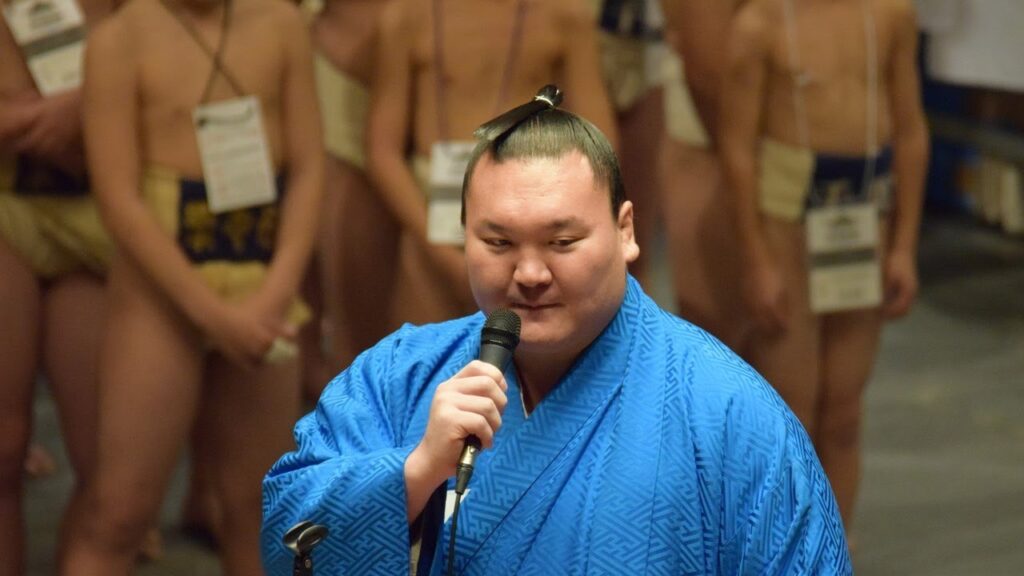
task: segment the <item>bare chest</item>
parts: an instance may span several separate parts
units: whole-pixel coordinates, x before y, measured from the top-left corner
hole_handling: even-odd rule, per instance
[[[455,90],[462,88],[478,91],[483,88],[497,88],[503,79],[549,73],[556,68],[561,58],[561,41],[550,11],[538,2],[525,0],[507,0],[496,2],[449,0],[438,2],[431,0],[428,4],[441,6],[436,10],[430,9],[431,26],[424,26],[414,42],[412,57],[415,72],[419,77],[440,75],[444,82]]]
[[[527,100],[544,84],[557,82],[564,59],[564,44],[551,10],[538,1],[519,2],[514,0],[491,2],[446,0],[439,19],[430,18],[431,26],[423,26],[412,45],[411,63],[416,95],[417,147],[424,151],[437,138],[467,137],[475,127],[513,103]]]
[[[876,3],[869,0],[846,0],[831,2],[800,2],[796,0],[783,0],[790,3],[792,10],[781,22],[772,44],[766,93],[765,129],[769,135],[794,144],[808,145],[816,149],[846,153],[861,153],[865,148],[865,138],[879,142],[888,139],[890,120],[888,100],[889,55],[892,51],[893,29]]]
[[[261,38],[258,30],[235,29],[229,31],[219,62],[214,59],[218,44],[216,35],[205,35],[201,44],[172,19],[167,25],[147,36],[137,55],[138,91],[142,115],[148,122],[160,124],[167,128],[190,127],[192,110],[200,104],[245,96],[257,96],[262,103],[265,114],[275,112],[279,106],[281,88],[285,66],[282,50],[273,39]]]
[[[775,37],[771,53],[772,81],[779,84],[778,88],[816,90],[864,88],[872,74],[879,78],[884,76],[891,38],[890,30],[870,1],[853,0],[831,4],[803,4],[794,0],[786,0],[792,8]]]

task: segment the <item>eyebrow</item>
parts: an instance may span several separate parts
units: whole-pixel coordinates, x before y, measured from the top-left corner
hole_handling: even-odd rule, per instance
[[[550,231],[558,231],[573,227],[582,226],[583,222],[576,216],[554,220],[543,227]],[[488,220],[483,220],[481,226],[495,233],[504,233],[509,232],[507,228],[495,222]]]

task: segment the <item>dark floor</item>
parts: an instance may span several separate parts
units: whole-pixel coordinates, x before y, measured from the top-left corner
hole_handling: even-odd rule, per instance
[[[911,316],[887,328],[876,373],[868,391],[863,490],[855,528],[856,539],[855,568],[862,575],[1018,575],[1024,573],[1024,238],[1012,239],[969,222],[929,219],[923,234],[921,259],[922,295]],[[63,458],[51,402],[43,392],[36,403],[38,440],[62,457],[59,474],[29,484],[28,501],[32,575],[52,574],[52,554],[58,517],[70,484],[69,468]],[[163,520],[166,549],[165,558],[138,571],[141,576],[219,574],[211,554],[183,540],[174,529],[182,488],[180,475],[168,500]]]

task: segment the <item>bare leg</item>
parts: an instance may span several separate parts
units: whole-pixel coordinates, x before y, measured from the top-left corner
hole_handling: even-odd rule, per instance
[[[362,171],[339,159],[329,156],[327,163],[327,193],[324,204],[325,220],[321,236],[322,250],[321,265],[324,299],[324,316],[329,338],[327,372],[314,390],[307,385],[304,391],[307,398],[315,391],[314,401],[330,379],[350,363],[363,350],[357,346],[367,347],[386,334],[389,294],[394,284],[394,268],[397,257],[397,228],[387,211],[375,203],[376,197]],[[379,287],[380,301],[370,302],[369,294],[374,292]],[[355,310],[365,304],[375,306],[374,310]],[[381,259],[376,264],[371,262],[375,255]]]
[[[0,240],[0,305],[0,559],[0,575],[13,576],[22,574],[25,566],[24,550],[25,542],[22,505],[23,477],[23,465],[31,430],[31,401],[39,351],[40,290],[35,275],[29,267],[15,255],[6,242]]]
[[[330,225],[337,226],[337,221],[330,217],[331,211],[329,205],[334,199],[328,201],[321,220],[319,237],[301,290],[303,298],[311,310],[311,320],[301,328],[298,339],[300,351],[302,388],[305,397],[314,402],[318,399],[328,376],[328,372],[334,372],[331,360],[325,346],[325,336],[333,331],[332,324],[325,315],[325,292],[326,288],[324,262],[331,258],[330,253],[338,248],[327,242],[325,228]]]
[[[777,334],[752,333],[746,358],[780,394],[803,424],[811,438],[815,438],[821,373],[820,360],[820,319],[810,311],[805,260],[804,231],[801,224],[784,222],[764,217],[763,222],[768,247],[781,273],[786,292],[788,306],[787,329]]]
[[[863,393],[872,370],[879,343],[883,318],[880,309],[829,314],[823,319],[823,380],[818,412],[818,426],[814,441],[816,450],[831,484],[848,533],[851,525],[860,476],[860,446]]]
[[[259,533],[261,522],[261,481],[274,462],[292,448],[291,431],[299,413],[300,394],[297,362],[263,366],[254,371],[239,369],[215,354],[210,360],[207,376],[207,400],[218,424],[215,431],[217,454],[216,482],[219,499],[223,507],[223,525],[221,533],[221,556],[224,573],[228,576],[253,576],[262,573],[259,550]]]
[[[636,224],[637,240],[641,249],[639,259],[631,265],[631,271],[646,288],[648,283],[650,257],[653,251],[658,229],[661,225],[659,194],[658,149],[662,140],[661,136],[664,131],[663,91],[660,87],[648,91],[632,107],[618,114],[617,122],[622,146],[621,161],[622,175],[627,196],[634,203],[634,220]]]
[[[674,141],[666,137],[662,152],[662,202],[667,236],[673,283],[679,315],[709,331],[731,348],[742,354],[745,341],[751,328],[744,314],[738,313],[736,304],[741,298],[739,250],[736,241],[717,162],[713,154],[706,149]]]
[[[821,395],[818,407],[818,427],[813,439],[820,460],[832,486],[848,535],[851,528],[859,485],[861,460],[861,428],[864,391],[873,368],[879,345],[884,318],[881,308],[826,315],[823,320],[822,335],[822,372]],[[882,221],[880,229],[884,254],[889,225]]]
[[[216,449],[213,445],[217,425],[216,416],[208,407],[208,403],[201,402],[196,420],[190,435],[190,465],[188,490],[182,506],[182,514],[181,527],[186,536],[212,548],[217,548],[221,521],[221,511],[214,480],[217,463]]]
[[[99,425],[96,471],[88,487],[85,511],[72,528],[65,554],[62,574],[74,576],[124,575],[129,573],[146,530],[154,524],[170,477],[195,418],[200,386],[202,356],[195,331],[167,301],[155,293],[155,288],[122,262],[114,262],[109,279],[109,313],[99,361],[100,386]]]
[[[340,215],[335,219],[338,244],[333,252],[336,260],[327,272],[328,297],[325,305],[332,322],[334,355],[340,369],[345,367],[361,352],[374,344],[398,326],[401,319],[394,319],[390,314],[398,280],[400,227],[383,204],[362,171],[336,158],[328,158],[327,195],[339,198]]]
[[[81,273],[64,277],[48,288],[45,298],[43,364],[59,414],[61,430],[67,453],[75,474],[75,486],[60,529],[61,550],[66,545],[69,527],[74,524],[84,505],[84,483],[95,472],[98,394],[98,365],[100,342],[106,315],[105,289],[102,280],[91,274]]]

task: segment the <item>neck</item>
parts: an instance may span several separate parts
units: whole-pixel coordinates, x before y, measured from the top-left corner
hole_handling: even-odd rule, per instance
[[[514,362],[519,383],[523,396],[523,401],[527,414],[531,413],[560,382],[574,362],[576,357],[565,359],[554,358],[549,355],[531,355],[527,353],[516,354]]]
[[[170,0],[173,4],[178,6],[181,10],[201,16],[208,16],[221,11],[231,0]]]

